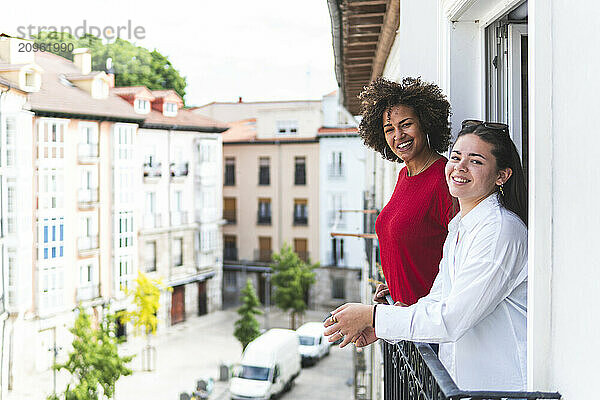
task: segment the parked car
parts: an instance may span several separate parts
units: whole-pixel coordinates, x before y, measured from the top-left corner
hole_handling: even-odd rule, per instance
[[[292,387],[294,379],[299,375],[301,369],[301,359],[299,351],[299,339],[296,331],[284,329],[271,329],[248,344],[242,356],[241,363],[234,367],[234,372],[229,388],[232,400],[266,400]]]
[[[296,330],[299,336],[300,345],[299,349],[302,359],[303,364],[313,364],[323,357],[329,354],[330,350],[330,344],[324,334],[325,329],[322,322],[309,322],[304,324]]]

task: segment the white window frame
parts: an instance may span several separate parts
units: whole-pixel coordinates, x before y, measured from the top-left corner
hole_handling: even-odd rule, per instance
[[[163,115],[168,116],[176,116],[177,114],[177,104],[172,102],[165,102],[163,105]]]
[[[298,120],[276,120],[276,135],[282,136],[291,135],[297,135],[299,131]]]
[[[150,111],[150,101],[146,99],[135,99],[134,105],[134,109],[137,113],[142,114],[148,114]]]

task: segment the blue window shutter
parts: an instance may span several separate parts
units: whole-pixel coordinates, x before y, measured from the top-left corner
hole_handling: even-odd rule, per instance
[[[64,225],[62,224],[60,224],[60,239],[58,240],[62,241],[64,240],[63,237],[63,232],[64,228],[63,230]]]
[[[44,243],[48,243],[48,226],[44,226]]]
[[[52,247],[52,258],[55,258],[56,256],[56,247]]]
[[[44,259],[48,259],[48,248],[44,248]]]

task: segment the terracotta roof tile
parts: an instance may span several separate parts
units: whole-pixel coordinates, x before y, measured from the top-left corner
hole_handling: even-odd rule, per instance
[[[111,118],[128,121],[143,120],[144,116],[135,113],[131,105],[114,93],[110,93],[107,99],[93,99],[90,94],[79,88],[65,83],[66,76],[70,74],[81,75],[79,69],[69,60],[50,53],[43,52],[35,54],[35,62],[43,69],[41,89],[37,92],[31,93],[30,98],[31,110],[35,111],[61,114],[88,115],[103,118]],[[61,73],[65,78],[61,79]]]

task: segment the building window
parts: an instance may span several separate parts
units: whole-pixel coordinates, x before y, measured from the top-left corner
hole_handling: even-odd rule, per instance
[[[302,261],[307,262],[308,262],[309,257],[308,250],[307,239],[301,239],[295,238],[294,241],[294,250],[295,252]]]
[[[227,186],[234,186],[235,184],[235,158],[231,157],[227,157],[225,160],[225,168],[224,185]]]
[[[6,129],[5,143],[6,153],[6,166],[14,166],[16,161],[15,158],[16,155],[15,150],[15,143],[17,126],[16,121],[16,117],[6,117],[5,123]]]
[[[118,219],[118,234],[119,248],[127,248],[133,246],[133,212],[129,211],[125,211],[123,212],[119,212]]]
[[[231,198],[225,197],[224,200],[223,218],[225,219],[228,224],[234,224],[237,222],[236,213],[236,198]]]
[[[271,262],[272,251],[271,242],[271,237],[259,237],[259,248],[255,257],[255,261],[266,262]]]
[[[80,142],[78,146],[78,155],[80,159],[91,158],[98,157],[98,126],[94,123],[79,123],[80,137]]]
[[[64,175],[62,169],[50,168],[40,168],[39,173],[39,200],[38,207],[41,209],[54,209],[63,207],[63,203],[64,189],[63,190]]]
[[[332,281],[332,298],[337,299],[345,299],[345,279],[343,278],[333,278]]]
[[[344,238],[332,238],[332,254],[330,262],[332,266],[338,266],[343,265],[344,259]]]
[[[308,199],[294,199],[294,203],[293,222],[294,225],[307,225],[308,223],[307,200]]]
[[[8,283],[7,287],[8,293],[8,307],[18,307],[19,303],[18,298],[18,277],[17,260],[17,256],[16,249],[12,248],[7,248],[8,279]]]
[[[132,256],[128,255],[121,255],[118,260],[118,280],[119,288],[125,288],[130,289],[133,279],[133,263]]]
[[[135,111],[141,114],[145,114],[149,113],[150,109],[150,104],[149,100],[140,99],[136,99],[135,102],[134,107]]]
[[[40,274],[39,276],[40,280],[39,286],[40,292],[40,310],[49,311],[63,306],[64,272],[63,258],[64,256],[64,218],[44,218],[41,222],[40,227],[39,238],[40,238],[38,247],[39,251],[38,255]]]
[[[298,132],[298,121],[296,120],[281,120],[276,122],[276,127],[278,136],[279,135],[296,135]]]
[[[237,239],[235,235],[224,235],[224,260],[231,261],[238,261],[237,244]]]
[[[342,152],[332,152],[331,155],[328,167],[328,174],[330,178],[339,178],[344,176],[344,165],[342,156]]]
[[[207,253],[215,250],[217,246],[218,234],[217,230],[208,228],[209,229],[203,229],[200,233],[200,247],[201,247],[200,251],[203,253]]]
[[[269,157],[260,157],[259,160],[259,185],[269,185],[270,183],[270,161]]]
[[[38,125],[38,159],[64,159],[64,135],[66,124],[66,122],[53,120],[42,119]]]
[[[16,190],[15,186],[16,182],[15,179],[7,179],[7,191],[6,224],[6,233],[8,234],[15,233],[16,229],[15,219],[16,217]]]
[[[145,264],[144,269],[145,267],[146,272],[152,272],[156,271],[156,241],[150,241],[145,243],[145,251],[144,256],[145,260]]]
[[[176,238],[172,240],[172,245],[173,265],[176,266],[182,266],[183,264],[183,239],[181,238]]]
[[[224,271],[223,273],[224,285],[226,291],[231,292],[237,291],[237,272],[235,271]]]
[[[306,185],[306,158],[304,157],[295,157],[295,170],[294,181],[295,185]]]
[[[258,217],[257,224],[266,224],[271,225],[271,199],[267,198],[260,198],[258,202]]]
[[[116,158],[121,161],[132,161],[133,157],[135,128],[133,126],[117,124],[115,125],[117,146],[115,146]]]
[[[25,74],[25,86],[32,88],[37,86],[36,85],[35,72],[31,71],[26,71]]]
[[[168,102],[164,104],[163,113],[164,115],[169,116],[175,116],[177,113],[177,104]]]

